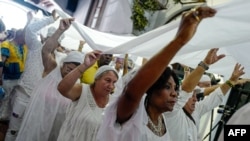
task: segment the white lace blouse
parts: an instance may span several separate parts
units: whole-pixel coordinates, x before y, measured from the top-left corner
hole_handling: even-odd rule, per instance
[[[91,92],[89,85],[83,84],[82,94],[80,98],[80,99],[75,102],[72,102],[66,114],[66,119],[63,124],[59,134],[58,141],[96,141],[96,135],[100,126],[102,122],[102,114],[104,110],[103,108],[99,108],[96,103]]]

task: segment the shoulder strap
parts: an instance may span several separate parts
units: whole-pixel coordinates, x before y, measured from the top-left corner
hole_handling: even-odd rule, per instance
[[[191,119],[195,125],[196,125],[195,121],[191,115],[192,114],[190,114],[183,108],[182,108],[184,112],[187,116],[189,119],[190,117],[190,121]]]

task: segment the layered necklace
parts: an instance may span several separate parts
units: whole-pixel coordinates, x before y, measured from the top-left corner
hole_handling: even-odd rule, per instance
[[[148,119],[149,123],[148,121],[148,126],[151,130],[152,131],[158,136],[160,136],[164,135],[165,131],[165,127],[163,121],[162,116],[159,116],[158,119],[158,125],[155,125],[152,121],[150,117],[148,115]]]

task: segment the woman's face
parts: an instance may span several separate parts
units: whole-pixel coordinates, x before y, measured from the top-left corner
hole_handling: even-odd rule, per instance
[[[171,75],[169,79],[166,84],[164,88],[160,89],[152,94],[151,100],[149,101],[151,106],[153,106],[161,112],[172,111],[174,106],[177,101],[177,96],[178,94],[176,90],[176,84],[172,76]]]
[[[72,63],[64,63],[61,69],[62,78],[63,77],[64,77],[74,69],[78,66]]]
[[[118,79],[116,75],[113,71],[108,71],[103,74],[102,75],[99,79],[95,80],[95,88],[94,88],[98,93],[102,93],[103,95],[107,95],[111,93],[114,89],[115,87],[115,83],[116,83]]]

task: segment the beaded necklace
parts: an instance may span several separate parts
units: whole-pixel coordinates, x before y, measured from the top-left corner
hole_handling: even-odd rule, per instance
[[[156,135],[161,136],[164,134],[163,128],[164,130],[164,126],[161,116],[158,117],[158,125],[155,125],[152,121],[150,117],[148,115],[148,119],[149,123],[148,121],[148,126],[151,130],[152,131],[153,131]]]

